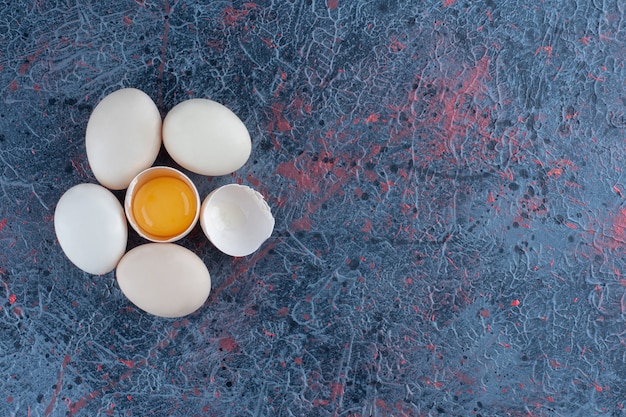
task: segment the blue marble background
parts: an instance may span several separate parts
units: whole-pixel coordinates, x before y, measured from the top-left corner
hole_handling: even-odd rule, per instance
[[[132,1],[0,0],[0,416],[306,416],[310,417],[469,416],[626,416],[626,134],[625,3],[620,0],[499,1],[437,0]],[[121,87],[139,87],[154,99],[163,115],[182,100],[200,96],[222,102],[242,118],[254,140],[250,161],[233,175],[216,178],[194,176],[202,197],[221,184],[238,182],[252,186],[266,196],[276,218],[276,231],[257,254],[241,259],[222,255],[205,239],[199,227],[181,243],[202,257],[213,276],[213,292],[202,310],[180,320],[155,318],[133,307],[120,292],[113,273],[96,277],[80,272],[63,254],[54,236],[53,213],[58,198],[75,183],[96,182],[85,157],[84,134],[89,114],[102,97]],[[174,164],[164,152],[157,163]],[[129,248],[143,242],[131,234]]]

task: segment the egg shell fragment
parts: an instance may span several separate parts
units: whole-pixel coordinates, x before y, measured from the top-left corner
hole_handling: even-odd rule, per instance
[[[179,245],[171,243],[149,243],[137,247],[127,252],[119,262],[116,272],[118,285],[126,297],[135,305],[146,312],[157,316],[172,318],[180,317],[190,314],[202,306],[208,297],[211,289],[211,281],[209,272],[205,264],[198,256],[189,250]]]
[[[248,130],[241,120],[229,109],[223,105],[214,101],[206,99],[190,99],[180,103],[170,110],[163,121],[163,143],[170,156],[180,165],[188,170],[202,175],[215,176],[230,174],[243,166],[249,158],[251,151],[251,140]]]
[[[269,206],[262,195],[250,187],[237,184],[229,184],[216,189],[205,198],[201,208],[200,221],[203,232],[216,248],[225,253],[232,256],[246,256],[255,252],[272,234],[275,222]]]
[[[57,239],[64,253],[72,263],[85,272],[92,274],[104,274],[113,270],[126,250],[128,230],[123,208],[115,196],[107,189],[99,185],[86,183],[74,186],[65,192],[58,201],[54,216],[54,225]]]
[[[130,88],[124,88],[116,91],[106,96],[94,109],[87,124],[85,142],[89,164],[96,178],[101,184],[110,189],[119,190],[127,188],[132,179],[140,172],[153,164],[157,157],[161,144],[161,136],[162,120],[159,112],[153,100],[146,94],[138,89]]]

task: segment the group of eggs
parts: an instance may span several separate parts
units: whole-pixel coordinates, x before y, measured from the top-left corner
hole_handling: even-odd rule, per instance
[[[270,208],[261,194],[249,187],[237,184],[229,184],[215,189],[201,202],[197,188],[187,175],[176,169],[164,166],[153,167],[162,144],[174,161],[188,171],[207,176],[227,175],[242,167],[252,153],[250,136],[244,124],[231,110],[219,103],[206,99],[192,99],[181,102],[169,111],[163,121],[155,104],[147,94],[135,88],[124,88],[113,92],[100,101],[89,118],[85,138],[87,158],[98,184],[79,184],[65,191],[55,208],[54,225],[58,242],[68,259],[81,270],[91,274],[103,274],[116,270],[117,283],[124,294],[131,302],[144,311],[161,317],[179,317],[192,313],[204,304],[211,290],[211,278],[205,263],[196,254],[174,242],[184,237],[200,222],[203,232],[216,248],[230,256],[246,256],[256,251],[273,232],[274,220]],[[142,237],[149,241],[127,252],[128,224]],[[125,190],[124,208],[111,190]]]

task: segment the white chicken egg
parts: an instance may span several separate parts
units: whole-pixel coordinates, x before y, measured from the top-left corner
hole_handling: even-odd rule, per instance
[[[200,219],[202,230],[215,247],[226,254],[233,256],[246,256],[256,251],[272,234],[275,222],[269,206],[261,194],[249,187],[236,184],[229,184],[216,189],[207,196],[202,204]]]
[[[132,88],[125,88],[113,92],[100,101],[91,114],[86,130],[85,144],[89,164],[96,178],[101,184],[110,189],[119,190],[127,188],[132,179],[140,172],[153,164],[160,150],[162,121],[159,111],[150,97],[142,91]]]
[[[54,222],[55,231],[59,244],[69,260],[82,270],[91,274],[104,274],[113,270],[126,250],[128,231],[124,211],[119,201],[108,189],[96,184],[79,184],[66,191],[59,200],[55,209]]]
[[[118,285],[126,297],[139,308],[153,315],[172,318],[185,316],[200,308],[209,296],[211,285],[210,275],[205,264],[196,254],[181,246],[171,243],[149,243],[134,248],[124,255],[118,264],[116,272]]]
[[[190,99],[180,103],[170,110],[163,121],[163,143],[170,156],[181,166],[193,172],[204,175],[215,176],[225,175],[234,172],[245,164],[251,154],[251,140],[248,130],[241,120],[229,109],[223,105],[214,101],[206,99]]]

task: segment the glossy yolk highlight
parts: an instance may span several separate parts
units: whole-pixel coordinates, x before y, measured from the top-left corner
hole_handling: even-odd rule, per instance
[[[148,181],[137,190],[132,205],[132,209],[135,220],[139,227],[148,233],[160,237],[168,237],[177,235],[183,232],[190,226],[194,219],[196,206],[195,196],[191,188],[182,180],[172,177],[158,177]]]

